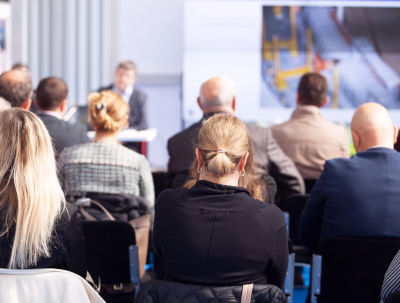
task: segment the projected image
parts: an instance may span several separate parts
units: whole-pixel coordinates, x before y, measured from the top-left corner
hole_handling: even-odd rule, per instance
[[[300,76],[306,72],[317,71],[324,75],[328,79],[330,102],[326,107],[337,108],[354,108],[368,101],[378,102],[390,109],[400,109],[400,37],[396,31],[400,26],[400,8],[361,8],[301,7],[263,6],[262,38],[262,63],[261,70],[262,76],[261,107],[294,107],[296,103],[296,91]]]

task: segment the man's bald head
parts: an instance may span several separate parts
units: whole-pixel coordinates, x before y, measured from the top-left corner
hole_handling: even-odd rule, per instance
[[[381,104],[371,102],[361,105],[355,112],[351,123],[351,127],[353,142],[357,152],[364,151],[374,146],[378,146],[392,148],[397,139],[397,129],[393,124],[387,110]]]
[[[11,103],[12,107],[21,107],[29,109],[30,105],[30,101],[32,94],[32,81],[30,73],[18,69],[14,69],[3,73],[0,77],[0,96],[6,100]]]
[[[229,79],[225,77],[215,77],[210,79],[203,83],[200,90],[200,94],[198,98],[198,103],[203,112],[203,113],[218,112],[229,112],[233,114],[235,110],[235,86],[233,82]]]

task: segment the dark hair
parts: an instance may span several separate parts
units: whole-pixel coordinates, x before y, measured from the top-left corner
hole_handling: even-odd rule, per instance
[[[299,100],[301,105],[313,105],[319,107],[321,107],[326,98],[328,87],[326,78],[320,74],[315,72],[311,72],[305,74],[301,77],[297,92],[298,92]]]
[[[30,74],[19,70],[10,70],[1,74],[0,79],[0,97],[6,100],[10,103],[12,107],[19,107],[24,104],[25,101],[31,97],[32,91],[32,82]]]
[[[55,77],[49,77],[41,80],[38,85],[36,92],[37,104],[40,109],[45,110],[53,110],[58,108],[63,100],[67,98],[68,92],[68,88],[66,84],[62,79]]]

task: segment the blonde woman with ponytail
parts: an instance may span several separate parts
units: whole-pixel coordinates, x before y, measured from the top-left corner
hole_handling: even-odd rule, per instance
[[[99,93],[91,93],[88,98],[89,119],[95,131],[95,138],[92,142],[65,148],[58,158],[58,164],[62,178],[64,182],[67,196],[77,196],[89,194],[107,194],[116,194],[131,197],[140,197],[146,199],[149,205],[154,205],[154,186],[150,166],[146,158],[142,155],[121,145],[117,138],[120,131],[128,126],[129,106],[118,94],[110,90],[106,90]],[[120,205],[115,205],[114,211],[123,213],[124,209],[120,209]],[[131,218],[120,218],[124,221]]]
[[[198,135],[198,143],[195,150],[196,158],[194,165],[194,180],[187,184],[187,188],[171,189],[163,191],[158,198],[155,207],[154,239],[156,250],[160,260],[157,270],[160,278],[173,281],[211,285],[228,285],[254,283],[273,284],[283,288],[286,273],[288,257],[288,245],[286,227],[282,212],[275,205],[260,202],[261,192],[257,181],[252,177],[252,155],[251,144],[244,123],[230,114],[217,114],[204,121]]]
[[[64,196],[58,180],[54,152],[51,139],[44,125],[39,118],[30,112],[19,108],[14,108],[0,112],[0,256],[0,267],[13,268],[52,267],[70,270],[82,275],[86,273],[83,235],[80,225],[73,219],[74,207],[66,206]]]

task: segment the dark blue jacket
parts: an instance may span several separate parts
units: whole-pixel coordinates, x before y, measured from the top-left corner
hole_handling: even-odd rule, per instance
[[[332,236],[367,237],[400,237],[400,154],[393,149],[378,147],[357,154],[349,159],[335,159],[327,161],[322,174],[313,189],[301,217],[299,229],[299,236],[301,240],[309,249],[314,250],[320,240]]]

